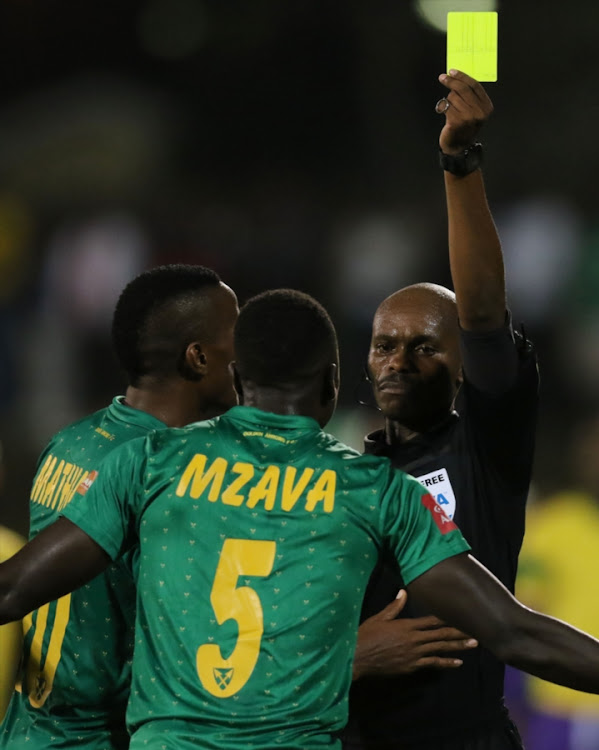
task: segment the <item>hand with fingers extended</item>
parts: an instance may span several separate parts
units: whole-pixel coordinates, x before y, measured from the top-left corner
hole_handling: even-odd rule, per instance
[[[391,675],[408,674],[423,668],[434,668],[443,669],[460,667],[463,662],[458,658],[441,655],[476,647],[478,642],[457,629],[447,626],[435,616],[396,619],[404,607],[407,600],[407,593],[403,589],[394,601],[380,612],[364,621],[359,628],[357,646],[354,658],[353,671],[353,680],[368,675]]]
[[[440,134],[439,145],[443,153],[453,155],[461,152],[473,143],[481,127],[489,118],[493,110],[493,105],[484,88],[479,82],[466,74],[452,69],[449,74],[442,74],[438,77],[440,82],[449,89],[449,93],[437,103],[436,112],[445,115],[445,124]]]

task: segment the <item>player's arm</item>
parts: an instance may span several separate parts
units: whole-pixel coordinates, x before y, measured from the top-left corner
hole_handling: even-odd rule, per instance
[[[11,560],[0,566],[0,623],[16,619],[47,602],[58,598],[72,591],[95,577],[129,548],[136,538],[134,516],[138,494],[134,488],[139,488],[145,462],[145,438],[141,437],[128,442],[112,451],[104,460],[98,472],[65,507],[59,520],[42,531]]]
[[[435,616],[396,619],[407,599],[403,596],[359,626],[353,669],[353,679],[370,676],[409,674],[423,668],[451,669],[461,666],[462,662],[454,652],[476,647],[478,642],[464,632],[446,624]],[[435,502],[417,481],[403,472],[394,470],[389,463],[380,465],[388,474],[389,484],[384,496],[382,515],[383,535],[391,543],[390,550],[395,553],[405,580],[410,581],[440,560],[469,548],[454,524],[447,519],[438,507],[439,512],[453,533],[439,534],[439,520],[429,506]],[[431,553],[430,543],[436,542]]]
[[[460,176],[444,171],[448,221],[448,241],[451,273],[456,296],[460,325],[466,330],[483,332],[500,328],[504,324],[506,312],[504,269],[501,245],[488,204],[481,170],[477,169],[466,176]],[[440,81],[450,90],[446,97],[450,105],[445,112],[445,124],[440,134],[439,145],[443,153],[451,155],[460,154],[475,142],[479,129],[493,111],[493,105],[480,83],[457,70],[454,75],[441,74]]]
[[[359,627],[357,644],[353,665],[353,680],[366,676],[373,676],[408,674],[424,668],[450,669],[461,666],[463,661],[453,655],[455,652],[473,648],[478,645],[476,640],[457,629],[446,625],[435,616],[396,619],[407,602],[407,592],[402,590],[395,601],[391,603],[383,610],[364,621]]]
[[[58,598],[86,583],[109,566],[111,559],[104,549],[76,525],[64,517],[41,532],[15,555],[0,565],[0,624],[20,619],[29,612],[48,602]]]
[[[409,594],[440,617],[472,634],[502,661],[545,680],[585,692],[599,693],[599,641],[563,622],[524,607],[487,569],[466,552],[444,560],[413,580],[408,586]]]

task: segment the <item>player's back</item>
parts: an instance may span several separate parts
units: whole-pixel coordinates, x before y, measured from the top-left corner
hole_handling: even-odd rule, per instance
[[[400,515],[383,507],[389,500],[419,507],[424,491],[416,481],[395,472],[386,460],[358,454],[321,431],[314,419],[275,415],[237,406],[221,418],[187,428],[154,433],[145,443],[145,455],[136,474],[139,486],[133,510],[140,546],[138,627],[129,720],[133,732],[132,748],[289,748],[337,747],[337,735],[347,720],[347,698],[360,609],[365,587],[385,538]],[[423,565],[423,546],[412,545],[413,561],[404,553],[407,577]],[[124,454],[123,474],[134,458]]]
[[[4,722],[0,727],[0,747],[12,750],[68,747],[85,743],[85,747],[95,750],[114,750],[128,746],[128,738],[123,724],[130,681],[135,603],[135,591],[128,559],[124,559],[80,589],[36,610],[25,618],[22,681],[18,692],[14,694]],[[116,398],[111,405],[65,428],[54,436],[40,458],[30,497],[30,538],[55,521],[63,509],[76,497],[83,494],[97,475],[105,456],[124,442],[165,426],[148,414],[129,407]]]

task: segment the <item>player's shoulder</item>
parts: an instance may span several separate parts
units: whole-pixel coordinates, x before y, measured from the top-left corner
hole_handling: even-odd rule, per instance
[[[320,435],[317,445],[318,449],[326,452],[327,458],[338,462],[348,468],[358,471],[366,471],[386,476],[392,475],[396,471],[393,467],[389,458],[382,456],[361,453],[353,448],[343,443],[332,435],[323,431]]]
[[[183,427],[169,428],[163,428],[149,432],[144,438],[145,444],[150,451],[164,450],[166,447],[176,445],[185,446],[191,441],[195,443],[203,441],[208,442],[212,439],[215,433],[215,428],[221,418],[214,418],[214,419],[197,422],[192,423]]]
[[[82,432],[90,426],[101,423],[106,417],[110,407],[106,406],[90,414],[88,414],[66,425],[56,432],[52,439],[54,439],[68,436]]]
[[[93,434],[97,426],[101,424],[108,410],[107,406],[91,414],[86,415],[66,425],[53,434],[46,445],[42,455],[46,454],[49,452],[53,453],[58,447],[68,450],[75,447],[90,434]]]
[[[353,462],[361,459],[364,456],[358,451],[344,443],[328,432],[322,431],[319,434],[315,443],[315,448],[322,451],[326,451],[327,455],[332,459],[342,461],[349,461]]]

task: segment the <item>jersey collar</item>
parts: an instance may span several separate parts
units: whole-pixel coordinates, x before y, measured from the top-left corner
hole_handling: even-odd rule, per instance
[[[263,411],[253,407],[245,406],[234,406],[226,412],[223,416],[255,426],[261,425],[281,429],[307,430],[320,432],[321,428],[316,420],[310,417],[294,415],[282,415]]]
[[[165,423],[159,420],[146,412],[134,408],[125,403],[125,396],[116,396],[113,400],[109,408],[110,415],[113,419],[150,430],[163,429],[166,427]]]

